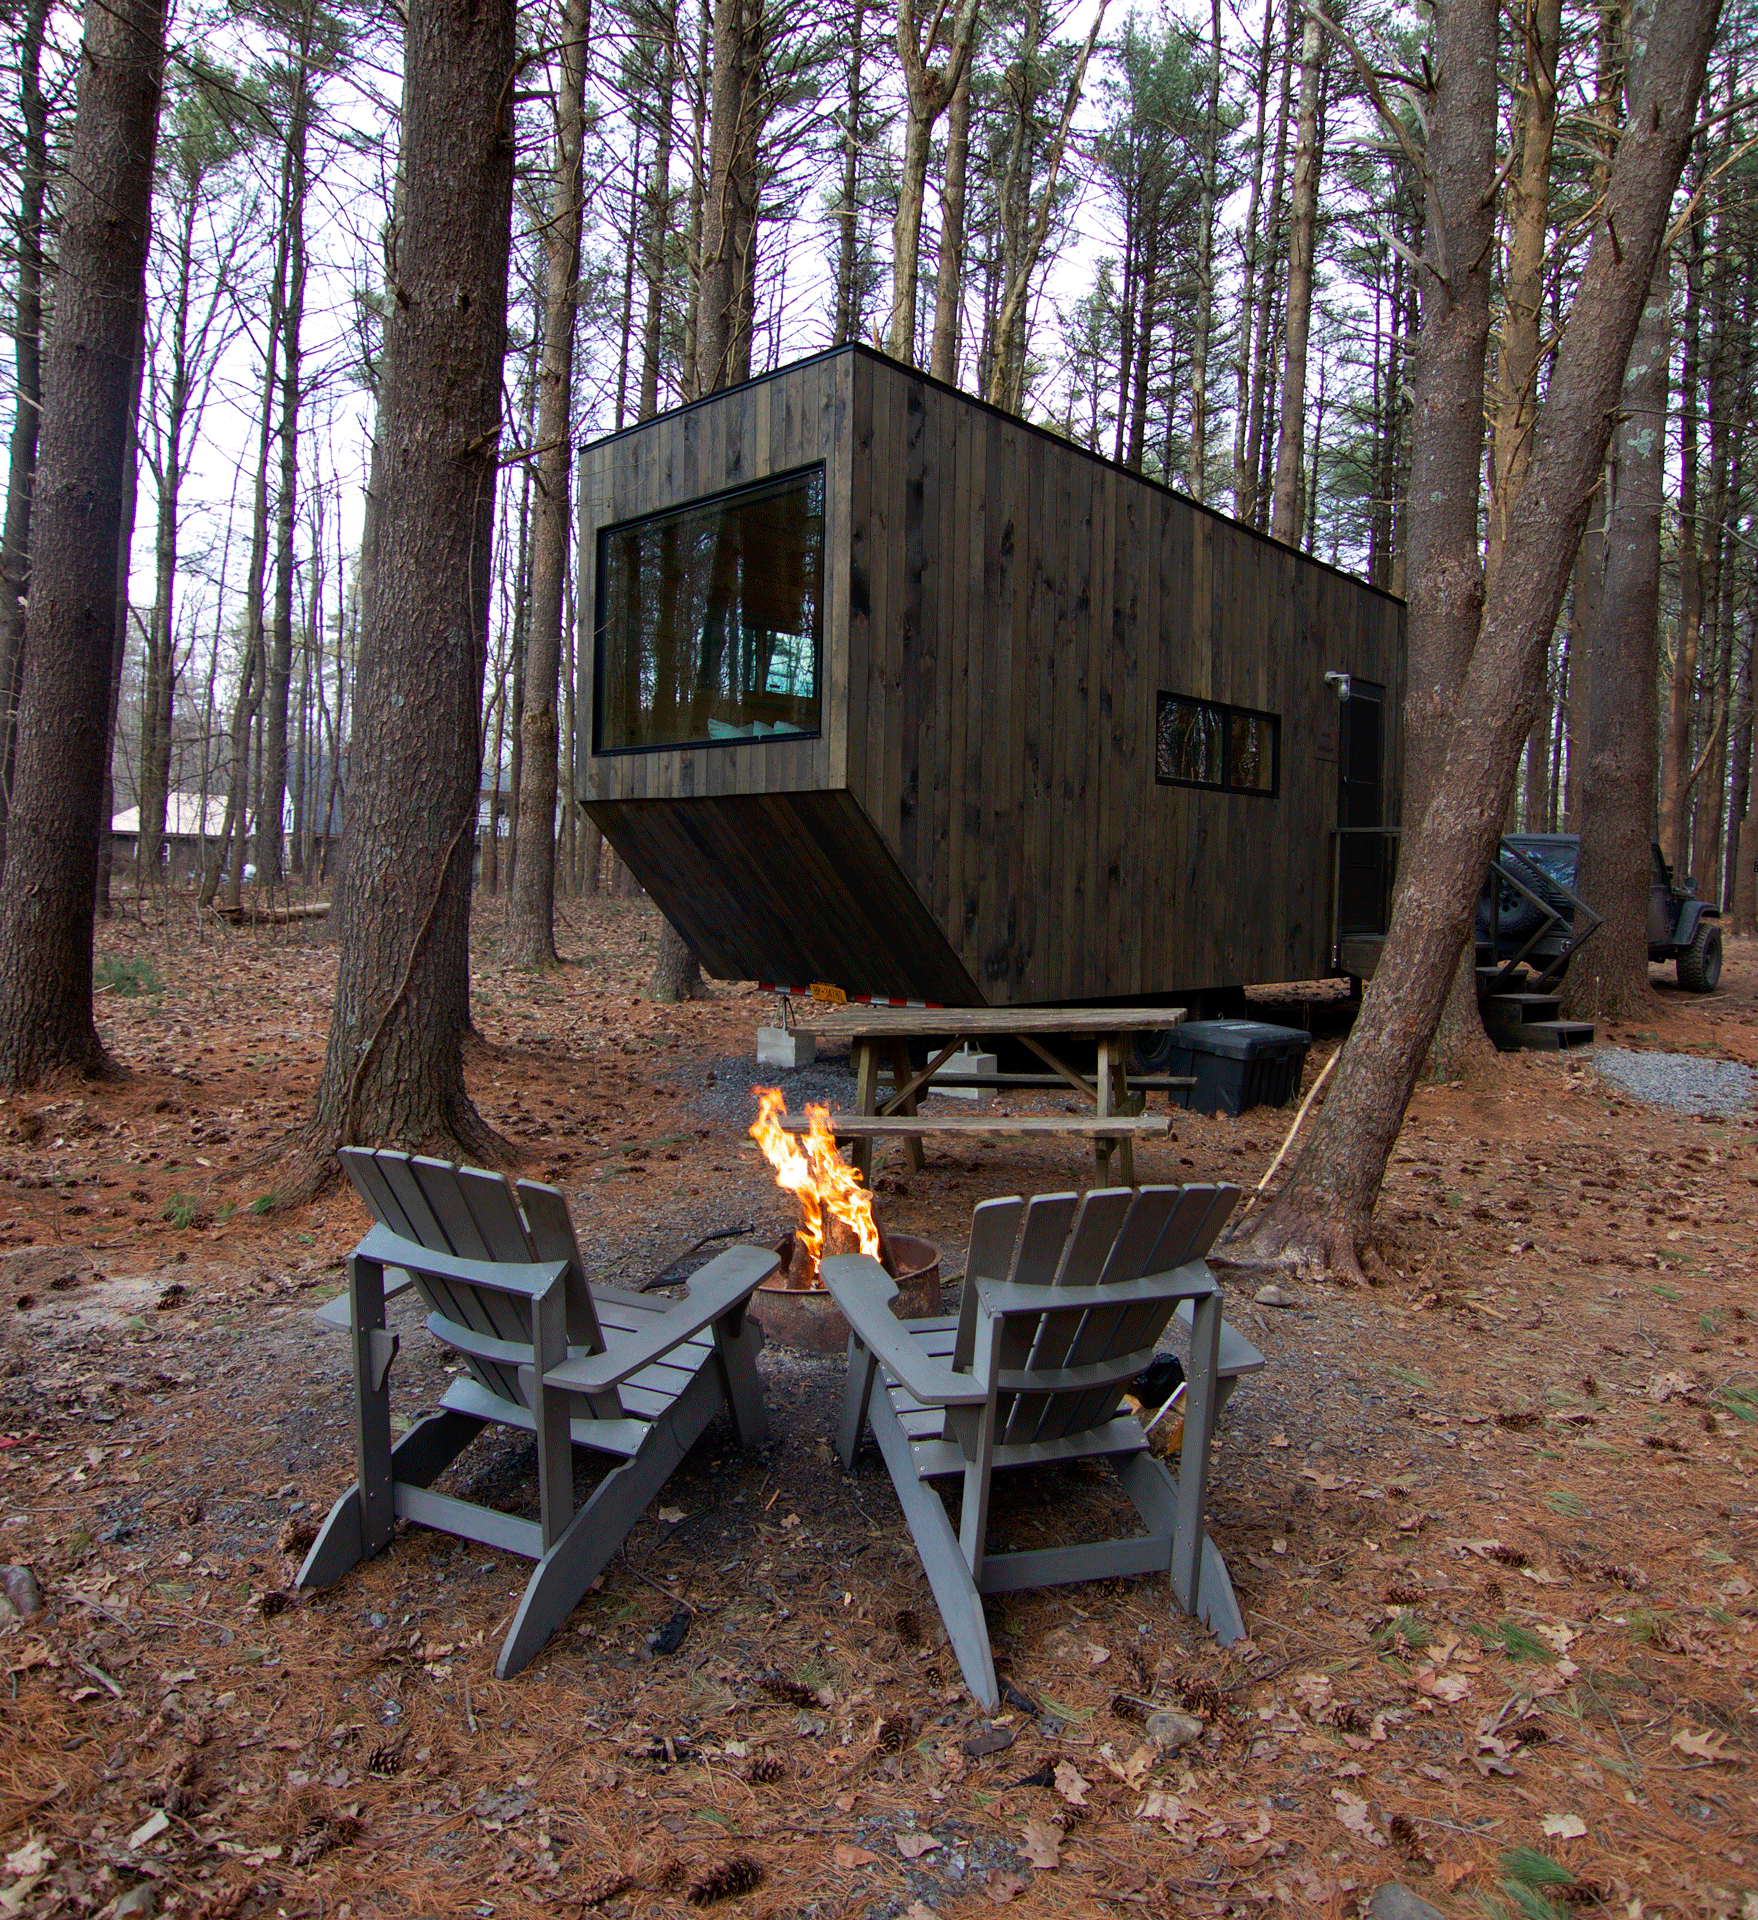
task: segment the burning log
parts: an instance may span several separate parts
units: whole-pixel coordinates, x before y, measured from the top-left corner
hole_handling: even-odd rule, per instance
[[[856,1171],[844,1162],[828,1124],[828,1107],[809,1104],[805,1110],[811,1129],[803,1138],[784,1131],[785,1097],[779,1089],[758,1087],[759,1117],[749,1130],[775,1172],[777,1185],[794,1196],[800,1215],[787,1265],[787,1288],[796,1291],[823,1291],[819,1268],[823,1256],[862,1252],[878,1259],[895,1275],[896,1267],[886,1259],[883,1238],[874,1220],[870,1198]]]

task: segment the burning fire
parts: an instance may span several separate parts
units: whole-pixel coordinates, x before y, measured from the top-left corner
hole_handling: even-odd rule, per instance
[[[801,1215],[795,1241],[806,1257],[807,1286],[821,1288],[818,1266],[826,1241],[826,1216],[849,1231],[833,1237],[846,1241],[852,1235],[861,1253],[879,1258],[881,1237],[873,1218],[870,1199],[856,1172],[843,1162],[828,1123],[828,1107],[809,1103],[804,1109],[811,1128],[804,1138],[788,1133],[780,1123],[787,1106],[781,1089],[755,1088],[760,1104],[759,1118],[748,1130],[773,1168],[778,1186],[794,1195]]]

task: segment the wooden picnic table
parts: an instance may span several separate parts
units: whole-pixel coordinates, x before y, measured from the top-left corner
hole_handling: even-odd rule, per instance
[[[816,1040],[848,1039],[857,1083],[857,1111],[837,1131],[851,1142],[851,1162],[870,1179],[873,1136],[902,1134],[912,1169],[923,1167],[922,1137],[929,1133],[1008,1136],[1024,1132],[1073,1133],[1091,1136],[1100,1183],[1109,1184],[1111,1158],[1117,1155],[1123,1184],[1135,1185],[1133,1138],[1167,1133],[1170,1120],[1142,1115],[1143,1083],[1166,1085],[1166,1076],[1137,1076],[1132,1087],[1129,1066],[1133,1035],[1178,1026],[1187,1016],[1182,1007],[884,1008],[851,1006],[801,1024]],[[1061,1082],[1093,1106],[1090,1117],[1060,1118],[1055,1125],[1022,1126],[1019,1116],[919,1116],[918,1099],[938,1071],[968,1041],[1004,1035],[1018,1039],[1052,1071],[1051,1086]],[[1044,1042],[1053,1038],[1092,1040],[1096,1048],[1095,1070],[1090,1077],[1065,1064]],[[921,1071],[910,1069],[908,1042],[925,1036],[945,1043]],[[881,1056],[889,1058],[895,1090],[882,1106],[877,1098]],[[873,1123],[906,1116],[919,1121],[913,1130]],[[994,1076],[1004,1086],[1017,1076]]]

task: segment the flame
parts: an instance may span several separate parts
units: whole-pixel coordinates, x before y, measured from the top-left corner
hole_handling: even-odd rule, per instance
[[[801,1215],[797,1236],[808,1257],[814,1285],[819,1285],[817,1270],[824,1243],[824,1217],[826,1212],[856,1233],[862,1253],[878,1258],[881,1238],[873,1218],[870,1199],[855,1170],[843,1162],[828,1122],[828,1107],[814,1103],[804,1107],[810,1131],[803,1137],[787,1132],[780,1123],[787,1109],[783,1092],[774,1088],[754,1088],[761,1104],[758,1118],[748,1131],[774,1169],[777,1185],[794,1195]]]

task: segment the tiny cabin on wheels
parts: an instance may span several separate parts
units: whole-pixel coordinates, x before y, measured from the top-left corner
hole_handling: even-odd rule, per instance
[[[714,975],[958,1005],[1124,1002],[1320,976],[1337,969],[1345,937],[1384,931],[1401,782],[1403,604],[1132,472],[860,346],[803,361],[585,446],[579,460],[581,805]]]

